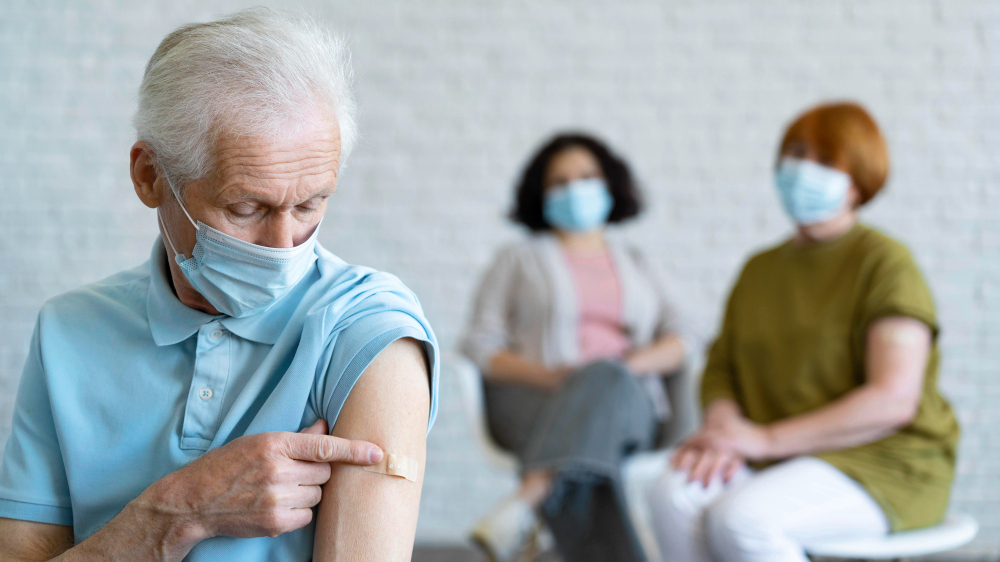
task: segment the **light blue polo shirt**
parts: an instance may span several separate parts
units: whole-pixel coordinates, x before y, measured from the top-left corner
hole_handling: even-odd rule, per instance
[[[0,517],[72,526],[78,543],[102,527],[153,482],[239,436],[277,430],[297,432],[322,417],[333,427],[354,383],[379,352],[394,341],[407,336],[423,342],[432,375],[429,429],[436,416],[439,372],[437,342],[415,296],[393,275],[347,264],[318,245],[316,265],[296,287],[267,311],[241,319],[205,314],[183,305],[172,292],[164,247],[158,238],[148,263],[52,299],[40,311],[15,406],[12,430],[0,467]],[[314,530],[313,525],[275,538],[240,539],[217,537],[198,544],[186,559],[196,561],[311,560]]]

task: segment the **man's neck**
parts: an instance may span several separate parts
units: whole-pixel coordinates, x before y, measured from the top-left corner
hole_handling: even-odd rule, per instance
[[[203,295],[193,288],[185,277],[178,264],[168,256],[167,262],[169,267],[171,288],[181,303],[193,309],[215,316],[221,314]]]

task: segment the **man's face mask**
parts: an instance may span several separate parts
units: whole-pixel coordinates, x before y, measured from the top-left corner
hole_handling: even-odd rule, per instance
[[[177,252],[158,211],[158,216],[171,251],[188,281],[221,313],[238,318],[265,311],[286,294],[308,273],[317,258],[315,250],[319,224],[306,242],[292,248],[271,248],[246,242],[217,230],[199,221],[194,221],[184,206],[177,192],[171,184],[171,190],[188,219],[196,230],[196,242],[190,259]]]
[[[807,225],[823,222],[834,218],[845,209],[848,192],[851,182],[850,176],[844,172],[809,160],[786,157],[781,159],[775,175],[775,184],[785,211],[796,224]]]

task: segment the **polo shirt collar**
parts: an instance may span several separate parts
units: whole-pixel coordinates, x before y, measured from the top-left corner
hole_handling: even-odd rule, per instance
[[[147,300],[147,314],[153,339],[158,346],[172,345],[183,341],[194,334],[208,322],[219,320],[224,327],[241,338],[265,344],[273,345],[284,330],[294,311],[303,291],[307,289],[312,275],[308,275],[291,291],[266,311],[242,318],[235,318],[224,315],[214,316],[191,308],[179,301],[174,292],[167,261],[168,257],[161,238],[157,236],[150,258],[150,285]]]

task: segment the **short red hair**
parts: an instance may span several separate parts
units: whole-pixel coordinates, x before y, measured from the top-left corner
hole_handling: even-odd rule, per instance
[[[889,158],[885,140],[876,122],[864,108],[855,102],[822,104],[810,109],[798,117],[788,128],[782,140],[779,151],[779,158],[797,144],[803,144],[812,150],[820,161],[846,171],[850,176],[860,195],[859,205],[867,203],[878,193],[885,183],[889,172]]]

